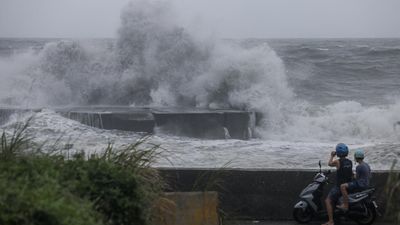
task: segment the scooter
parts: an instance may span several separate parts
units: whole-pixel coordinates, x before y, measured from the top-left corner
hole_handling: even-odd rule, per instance
[[[319,171],[315,176],[313,180],[299,195],[300,201],[294,206],[293,217],[298,223],[307,223],[316,218],[322,219],[327,217],[327,213],[323,208],[322,200],[324,188],[329,182],[328,175],[332,172],[328,171],[322,172],[321,167],[321,161],[319,161]],[[360,225],[371,225],[375,220],[377,215],[379,215],[378,206],[373,199],[374,188],[373,188],[349,194],[349,208],[346,212],[341,209],[335,208],[334,211],[335,224],[340,222],[341,219],[346,218],[353,220]],[[341,196],[337,204],[342,204],[343,200]]]

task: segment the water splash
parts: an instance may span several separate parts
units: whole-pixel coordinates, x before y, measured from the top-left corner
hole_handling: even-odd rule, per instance
[[[245,47],[234,41],[218,41],[200,38],[187,31],[174,21],[175,16],[169,4],[152,1],[136,0],[124,8],[121,17],[121,25],[116,43],[110,41],[92,46],[82,42],[69,40],[48,43],[40,50],[33,50],[17,54],[7,58],[0,58],[0,105],[27,107],[48,107],[72,105],[116,105],[190,107],[215,108],[231,108],[257,111],[261,115],[254,135],[265,139],[299,141],[338,141],[361,142],[365,140],[399,140],[398,133],[393,131],[393,123],[400,120],[400,104],[366,107],[356,102],[340,102],[325,106],[316,106],[296,98],[288,83],[283,62],[267,44]]]

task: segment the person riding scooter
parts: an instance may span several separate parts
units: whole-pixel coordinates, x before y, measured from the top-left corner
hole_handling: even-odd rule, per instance
[[[353,176],[352,167],[352,161],[346,158],[349,151],[347,145],[343,144],[344,143],[340,143],[336,145],[336,151],[332,151],[330,159],[328,163],[329,167],[336,167],[337,169],[336,181],[336,185],[331,189],[325,201],[326,207],[327,212],[329,221],[322,225],[334,225],[333,214],[333,207],[337,202],[341,194],[340,187],[342,184],[347,183],[351,181]],[[334,159],[336,154],[340,159]]]
[[[319,163],[319,170],[315,175],[312,180],[299,194],[300,200],[294,205],[293,212],[293,217],[297,222],[302,224],[310,222],[313,219],[319,219],[326,218],[328,212],[323,210],[322,201],[324,190],[330,179],[331,170],[322,171],[321,166],[321,160]],[[348,219],[355,221],[358,225],[372,225],[376,218],[380,214],[378,210],[378,206],[373,197],[375,190],[374,188],[368,188],[368,189],[361,191],[348,194],[349,200],[349,210],[345,212],[339,209],[334,210],[333,216],[334,214],[335,223]],[[343,204],[343,197],[340,197],[337,204]]]
[[[362,149],[358,149],[354,154],[354,158],[357,163],[355,180],[351,182],[342,184],[341,185],[340,187],[343,198],[343,204],[339,206],[336,207],[338,208],[347,211],[349,208],[349,203],[348,192],[355,191],[355,190],[360,191],[368,189],[369,185],[369,181],[371,176],[371,170],[369,165],[363,161],[365,156],[364,152]]]

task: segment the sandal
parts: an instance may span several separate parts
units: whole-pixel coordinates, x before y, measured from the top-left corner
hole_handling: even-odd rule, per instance
[[[349,208],[344,206],[345,205],[337,205],[336,207],[341,210],[345,212],[346,212],[350,209]]]

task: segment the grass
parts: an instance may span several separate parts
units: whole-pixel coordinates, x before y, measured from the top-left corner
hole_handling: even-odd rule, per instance
[[[232,162],[231,160],[220,167],[213,170],[208,170],[204,172],[199,173],[196,178],[193,185],[191,190],[194,191],[201,192],[214,191],[218,192],[218,198],[221,199],[225,194],[229,194],[229,191],[225,187],[225,179],[229,174],[228,169]],[[220,219],[219,223],[223,225],[225,220],[229,215],[220,208],[218,208],[219,219]]]
[[[116,149],[110,143],[103,154],[87,156],[83,152],[74,153],[72,157],[64,158],[63,149],[56,149],[57,144],[49,151],[43,152],[40,146],[35,145],[26,133],[30,121],[19,124],[12,133],[2,132],[0,143],[0,224],[9,225],[68,225],[72,224],[77,225],[83,224],[92,225],[143,225],[150,224],[153,219],[155,204],[160,198],[164,185],[164,183],[158,172],[150,166],[159,155],[159,146],[148,144],[148,137],[144,137],[133,144]]]
[[[11,136],[7,135],[7,134],[4,130],[1,136],[0,143],[0,160],[5,161],[9,160],[14,158],[23,152],[22,148],[23,149],[27,149],[26,148],[30,141],[31,140],[27,137],[25,132],[29,125],[29,123],[31,119],[30,119],[25,123],[18,123]]]
[[[385,190],[386,196],[387,194],[386,216],[390,221],[394,221],[396,225],[400,225],[400,172],[394,170],[396,163],[394,160],[391,171],[389,175]]]
[[[227,175],[227,169],[232,162],[230,161],[229,161],[219,168],[218,168],[214,170],[208,170],[199,174],[196,178],[192,187],[192,191],[200,191],[204,192],[209,191],[226,191],[224,185],[224,179]]]

